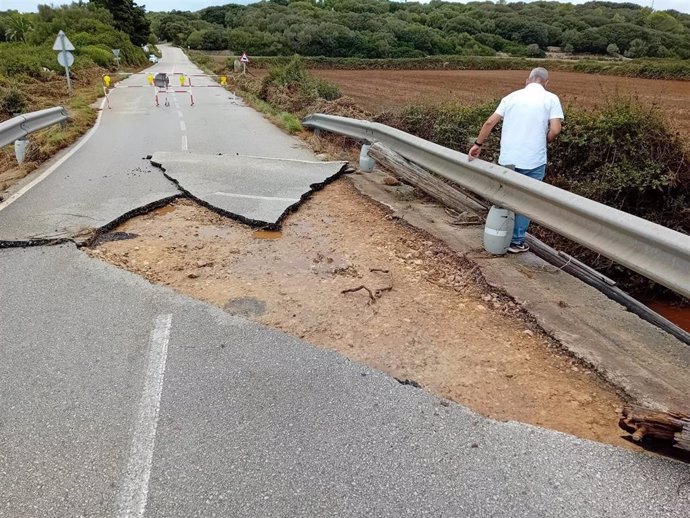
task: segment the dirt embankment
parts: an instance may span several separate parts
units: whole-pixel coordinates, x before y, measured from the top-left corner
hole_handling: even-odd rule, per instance
[[[552,341],[538,330],[516,303],[477,283],[472,265],[437,241],[395,220],[382,207],[357,192],[346,177],[318,192],[286,220],[281,234],[256,234],[251,228],[220,216],[186,200],[129,221],[115,230],[138,235],[132,239],[104,242],[89,253],[199,299],[341,353],[404,380],[414,380],[426,389],[495,418],[526,422],[617,445],[625,445],[617,428],[616,408],[622,405],[620,398],[594,374],[560,352]],[[364,285],[366,289],[343,293]]]
[[[494,71],[427,70],[311,70],[313,74],[328,80],[339,86],[344,94],[355,99],[361,106],[373,113],[411,103],[447,101],[451,100],[475,104],[490,101],[504,96],[524,84],[527,74],[523,71],[498,70]],[[637,96],[643,102],[656,105],[663,110],[682,132],[690,137],[690,81],[658,80],[555,71],[551,75],[549,89],[558,95],[564,105],[570,104],[580,107],[593,107],[601,104],[609,97],[618,95]]]

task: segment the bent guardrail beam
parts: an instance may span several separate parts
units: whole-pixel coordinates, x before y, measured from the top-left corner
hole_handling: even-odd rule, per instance
[[[304,126],[340,134],[362,141],[382,143],[407,159],[473,192],[498,205],[520,213],[563,236],[583,245],[640,274],[653,280],[686,297],[690,297],[690,236],[681,233],[542,182],[521,175],[503,167],[480,160],[469,162],[466,155],[382,124],[323,114],[312,114],[303,121]]]
[[[68,118],[68,114],[65,108],[61,107],[54,107],[17,116],[4,122],[0,123],[0,147],[3,147],[36,131],[40,130],[58,123],[65,122]]]

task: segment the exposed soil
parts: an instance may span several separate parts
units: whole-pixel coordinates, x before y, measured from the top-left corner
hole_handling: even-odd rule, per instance
[[[391,374],[401,380],[414,380],[427,390],[470,407],[493,418],[530,423],[621,446],[627,446],[617,427],[616,409],[623,405],[621,399],[593,373],[560,351],[554,342],[540,331],[513,301],[484,287],[471,263],[430,237],[395,220],[384,208],[357,192],[346,177],[317,192],[301,208],[286,219],[281,233],[262,233],[185,200],[131,220],[117,228],[116,241],[104,241],[88,253],[231,312],[281,330]]]
[[[339,86],[344,94],[355,99],[363,107],[375,114],[386,109],[394,109],[411,102],[433,102],[455,100],[467,103],[479,103],[497,99],[524,85],[526,71],[400,70],[310,70],[313,74],[329,80]],[[684,133],[690,136],[690,105],[687,100],[690,95],[690,81],[657,80],[556,71],[550,73],[549,89],[558,95],[564,105],[592,107],[600,105],[608,98],[617,94],[638,96],[642,101],[659,106]]]

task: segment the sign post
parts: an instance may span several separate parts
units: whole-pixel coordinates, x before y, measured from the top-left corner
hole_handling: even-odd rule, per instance
[[[120,61],[120,49],[112,49],[112,52],[115,58],[117,68],[119,69]]]
[[[246,66],[250,61],[246,52],[243,52],[241,57],[240,60],[243,66],[243,74],[246,74]]]
[[[53,50],[58,51],[57,59],[59,64],[65,68],[66,77],[67,81],[68,93],[71,97],[72,93],[72,87],[69,69],[74,62],[74,57],[69,51],[75,50],[73,45],[62,30],[60,30],[54,43]]]

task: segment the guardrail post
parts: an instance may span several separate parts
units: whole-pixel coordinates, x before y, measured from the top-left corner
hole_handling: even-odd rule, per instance
[[[29,145],[29,141],[26,137],[22,137],[22,138],[15,140],[14,144],[15,150],[15,154],[18,164],[23,164]]]

